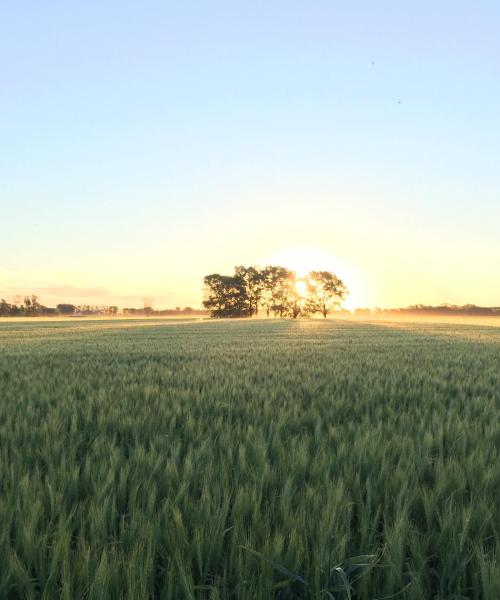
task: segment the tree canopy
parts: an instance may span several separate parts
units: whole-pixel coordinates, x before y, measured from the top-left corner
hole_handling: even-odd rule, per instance
[[[325,318],[338,307],[348,294],[347,288],[339,277],[329,271],[311,271],[305,278],[297,278],[296,273],[284,267],[272,265],[261,269],[254,267],[236,266],[233,275],[209,274],[204,279],[205,300],[203,304],[210,312],[212,317],[249,317],[258,314],[260,309],[268,316],[296,318],[300,316],[309,316],[319,313]]]

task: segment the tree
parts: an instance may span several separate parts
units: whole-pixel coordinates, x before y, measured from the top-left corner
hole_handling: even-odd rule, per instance
[[[16,298],[10,306],[10,315],[13,316],[20,316],[23,314],[24,308],[21,304],[21,301]]]
[[[288,306],[287,313],[290,316],[294,319],[298,318],[302,313],[303,315],[302,298],[296,293],[290,297],[290,301]]]
[[[76,310],[76,306],[71,304],[63,303],[61,304],[57,304],[57,306],[56,307],[59,313],[65,315],[74,314]]]
[[[325,319],[334,307],[338,306],[347,295],[347,289],[341,279],[331,272],[325,271],[313,271],[309,273],[307,285],[309,294],[307,305],[310,312],[320,312]]]
[[[42,306],[39,301],[38,296],[33,294],[30,296],[26,296],[24,299],[24,309],[26,315],[35,315],[39,313],[43,307]]]
[[[252,310],[243,278],[238,276],[229,276],[217,274],[212,274],[204,277],[204,283],[206,299],[203,302],[205,308],[209,309],[212,317],[242,317],[251,316]]]
[[[8,303],[7,303],[5,299],[1,299],[0,302],[0,316],[7,316],[11,314],[12,310],[12,306]]]
[[[269,317],[271,311],[276,316],[283,317],[288,315],[295,316],[299,316],[296,313],[297,295],[295,287],[295,273],[281,266],[267,266],[261,272],[262,283],[261,304]]]
[[[263,287],[261,297],[261,307],[265,310],[267,318],[269,317],[273,306],[273,299],[275,283],[277,276],[277,271],[280,267],[268,266],[261,270],[262,284]]]
[[[297,297],[295,273],[284,267],[276,267],[274,273],[274,285],[272,297],[272,311],[281,318],[289,315],[296,318],[301,310],[297,311]]]
[[[235,278],[240,278],[244,283],[248,300],[251,315],[257,315],[264,287],[264,275],[262,271],[254,267],[235,266]]]

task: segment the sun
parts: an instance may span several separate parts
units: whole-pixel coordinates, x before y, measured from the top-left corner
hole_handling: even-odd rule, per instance
[[[307,286],[303,279],[312,271],[331,271],[341,278],[349,290],[349,295],[342,305],[345,309],[352,310],[365,305],[366,295],[362,281],[358,270],[323,249],[311,247],[296,247],[279,251],[266,257],[261,263],[280,265],[294,271],[299,279],[296,284],[296,292],[302,297],[306,296]]]
[[[297,280],[295,284],[296,291],[298,295],[298,296],[303,298],[307,296],[307,285],[305,281],[301,280]]]

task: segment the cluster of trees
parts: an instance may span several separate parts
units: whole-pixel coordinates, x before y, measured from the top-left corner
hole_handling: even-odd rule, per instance
[[[15,299],[11,302],[8,302],[4,299],[0,299],[0,317],[15,316],[88,316],[117,316],[120,312],[119,306],[97,305],[91,305],[87,304],[77,305],[69,303],[60,303],[54,308],[42,305],[37,296],[32,294],[24,297],[20,296]],[[188,306],[183,308],[177,307],[170,309],[153,309],[150,305],[146,305],[142,308],[123,308],[121,312],[125,316],[206,316],[208,311],[202,310],[198,310]]]
[[[76,305],[65,303],[57,304],[56,308],[46,307],[40,303],[38,296],[31,294],[8,303],[5,299],[0,299],[0,316],[46,316],[69,315],[84,315],[113,316],[118,314],[119,310],[118,306],[86,305]]]
[[[34,295],[28,295],[23,298],[19,298],[10,303],[9,303],[4,299],[0,299],[0,316],[36,316],[57,314],[57,309],[46,307],[40,303],[38,296]]]
[[[71,304],[58,304],[56,308],[62,314],[75,314],[85,316],[116,316],[119,312],[119,307],[114,305],[79,305],[75,306]]]
[[[310,316],[319,313],[325,317],[339,306],[348,293],[347,288],[338,276],[328,271],[311,271],[305,278],[298,278],[294,272],[282,266],[268,266],[264,268],[236,266],[233,275],[210,274],[204,278],[205,298],[203,305],[209,310],[212,317],[250,317],[258,314],[261,309],[267,316],[286,317]]]

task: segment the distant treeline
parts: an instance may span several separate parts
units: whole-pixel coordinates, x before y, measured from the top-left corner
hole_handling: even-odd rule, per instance
[[[350,314],[347,310],[340,308],[341,301],[346,297],[347,291],[341,280],[333,274],[325,271],[311,272],[306,278],[297,278],[295,273],[282,267],[269,267],[259,270],[253,267],[236,267],[234,276],[214,274],[204,277],[206,298],[203,303],[207,310],[190,308],[156,309],[149,306],[138,308],[125,307],[121,310],[118,306],[59,303],[55,308],[44,306],[36,295],[26,295],[24,299],[10,302],[0,298],[0,317],[81,316],[132,316],[141,317],[186,316],[241,317],[256,315],[261,311],[267,316],[284,317],[313,316],[316,312],[325,317],[333,311]],[[437,306],[417,304],[402,308],[356,308],[353,313],[358,316],[390,316],[425,315],[500,316],[500,307],[483,307],[472,304],[461,305],[444,304]]]
[[[3,299],[0,300],[0,316],[40,316],[79,315],[83,316],[90,315],[108,315],[113,316],[118,314],[119,310],[118,306],[92,305],[75,305],[67,303],[59,303],[55,308],[45,306],[40,303],[38,296],[32,294],[24,297],[24,299],[9,303]]]
[[[143,308],[124,308],[121,312],[118,306],[98,305],[78,305],[67,303],[59,303],[55,308],[45,306],[40,303],[38,296],[32,294],[24,297],[24,299],[9,303],[3,299],[0,300],[0,316],[25,317],[54,316],[116,316],[120,314],[127,316],[173,316],[180,315],[187,316],[208,315],[207,311],[194,309],[190,307],[181,308],[156,310],[151,307],[147,306]]]
[[[264,268],[236,266],[233,275],[209,274],[204,279],[205,299],[203,303],[213,317],[223,318],[232,317],[250,317],[258,314],[261,308],[268,318],[271,315],[282,318],[286,317],[311,316],[319,312],[325,319],[331,311],[339,307],[341,302],[348,294],[347,289],[339,277],[329,271],[311,271],[306,277],[298,278],[295,272],[281,266],[268,266]]]
[[[483,307],[472,304],[468,304],[460,306],[449,304],[444,304],[437,306],[417,304],[404,308],[388,309],[374,308],[376,309],[364,308],[358,308],[353,312],[357,315],[384,315],[391,316],[416,314],[425,315],[452,315],[475,316],[500,316],[500,307]]]

